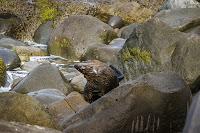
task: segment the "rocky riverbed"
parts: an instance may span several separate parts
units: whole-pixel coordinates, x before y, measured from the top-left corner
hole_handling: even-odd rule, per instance
[[[200,129],[199,105],[200,87],[200,4],[198,0],[8,0],[0,0],[0,133],[77,133],[199,133]]]

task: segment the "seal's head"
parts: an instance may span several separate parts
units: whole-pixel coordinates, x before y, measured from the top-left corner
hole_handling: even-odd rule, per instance
[[[87,80],[87,76],[91,76],[92,75],[94,77],[100,74],[101,74],[101,73],[105,68],[106,67],[110,67],[108,66],[104,63],[101,62],[97,60],[87,60],[89,61],[82,62],[74,65],[74,66],[77,70],[83,74],[84,74],[84,75],[86,78]]]

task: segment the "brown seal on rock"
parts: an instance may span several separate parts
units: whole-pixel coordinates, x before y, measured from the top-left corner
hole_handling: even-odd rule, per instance
[[[87,80],[87,83],[84,89],[84,96],[86,100],[87,101],[91,103],[99,98],[111,90],[115,88],[119,85],[119,81],[117,76],[114,70],[106,64],[97,60],[90,60],[88,61],[79,63],[74,65],[75,68],[82,73]]]

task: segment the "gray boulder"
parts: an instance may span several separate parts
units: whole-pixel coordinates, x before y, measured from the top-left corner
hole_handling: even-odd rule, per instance
[[[9,49],[5,48],[0,48],[0,59],[1,57],[4,61],[4,62],[6,65],[7,70],[11,70],[15,68],[20,67],[21,63],[21,61],[19,57],[16,52],[13,51]]]
[[[47,44],[50,38],[50,34],[52,33],[53,29],[53,23],[52,21],[48,21],[45,23],[41,24],[35,32],[34,35],[33,39],[36,43],[43,44]]]
[[[35,61],[30,61],[28,62],[23,62],[25,63],[21,66],[22,70],[28,71],[28,72],[32,71],[32,70],[40,65],[41,64]]]
[[[182,9],[178,9],[168,10],[164,10],[158,13],[155,17],[159,19],[163,22],[170,26],[171,27],[180,31],[186,31],[198,26],[199,24],[200,26],[200,8],[186,8]]]
[[[200,75],[200,70],[198,69],[200,66],[200,60],[199,56],[200,50],[200,38],[196,37],[190,37],[192,38],[187,38],[179,41],[179,42],[176,43],[176,47],[172,55],[171,62],[172,60],[172,70],[174,71],[183,77],[187,82],[187,83],[192,84],[197,80]]]
[[[181,39],[185,37],[183,33],[179,32],[174,29],[172,29],[166,25],[158,19],[153,19],[148,22],[142,25],[137,27],[132,33],[130,37],[126,42],[124,46],[120,52],[120,56],[119,56],[122,64],[122,68],[124,72],[126,81],[127,80],[134,79],[142,74],[144,74],[153,71],[162,71],[166,69],[170,70],[171,66],[171,55],[176,46],[176,42]]]
[[[57,124],[58,127],[62,128],[62,126],[66,120],[75,114],[89,105],[90,104],[86,102],[81,94],[77,92],[71,92],[65,99],[58,101],[49,105],[48,108],[48,112],[53,116],[54,120]]]
[[[118,35],[120,37],[126,39],[128,39],[131,35],[135,28],[139,26],[141,24],[132,23],[134,24],[131,24],[120,29]]]
[[[12,90],[20,93],[26,93],[35,91],[48,88],[54,88],[59,90],[65,94],[68,94],[69,92],[70,86],[66,83],[64,81],[63,77],[58,69],[55,65],[47,64],[49,63],[45,63],[40,65],[33,70],[21,81],[16,85],[14,87]]]
[[[88,49],[84,56],[80,59],[83,60],[99,60],[108,64],[111,65],[111,64],[114,65],[118,66],[119,63],[118,58],[119,51],[120,51],[125,43],[126,40],[121,38],[117,38],[113,40],[109,43],[109,45],[102,44],[98,46],[94,46],[89,48]]]
[[[6,92],[4,93],[0,93],[0,119],[8,121],[12,121],[21,122],[28,124],[37,125],[48,127],[55,128],[53,121],[48,113],[46,113],[44,108],[43,107],[38,101],[34,99],[29,96],[17,93],[10,92]]]
[[[163,10],[170,9],[185,8],[196,8],[200,7],[200,2],[199,4],[198,0],[166,0],[166,1],[161,8],[161,10],[165,9]]]
[[[55,29],[50,38],[50,40],[48,44],[48,49],[50,54],[62,56],[62,57],[72,59],[78,59],[85,53],[88,48],[89,47],[98,44],[106,43],[107,44],[115,38],[118,36],[116,34],[110,26],[102,22],[96,18],[88,15],[78,15],[76,16],[71,16],[65,19],[63,23],[62,23]]]
[[[0,47],[11,49],[15,49],[16,46],[24,46],[26,45],[22,42],[11,38],[1,38],[0,41]]]
[[[173,71],[179,74],[186,80],[188,84],[192,84],[197,78],[200,74],[200,70],[198,69],[200,65],[200,60],[198,55],[200,50],[199,44],[200,45],[198,37],[192,37],[186,34],[177,31],[169,27],[162,22],[158,19],[152,19],[152,20],[136,28],[129,39],[126,42],[123,48],[120,53],[120,59],[122,63],[122,68],[125,75],[126,80],[134,79],[140,75],[146,73],[150,72],[169,71]]]
[[[109,19],[108,23],[111,27],[115,28],[119,28],[119,30],[122,26],[123,28],[124,23],[121,17],[117,16],[113,16]]]
[[[114,89],[98,100],[79,112],[74,115],[70,118],[66,120],[63,126],[65,128],[64,133],[76,133],[80,132],[85,133],[128,133],[132,132],[136,133],[141,132],[153,132],[162,133],[177,132],[181,132],[184,125],[185,120],[187,112],[187,108],[190,104],[191,98],[191,93],[189,88],[184,81],[184,80],[177,75],[172,73],[153,73],[144,75],[133,81],[124,84]]]

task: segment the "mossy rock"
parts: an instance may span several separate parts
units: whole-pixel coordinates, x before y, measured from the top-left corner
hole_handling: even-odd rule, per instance
[[[63,57],[72,59],[76,57],[75,56],[73,49],[72,51],[73,47],[72,46],[71,40],[66,37],[59,37],[61,38],[56,38],[53,43],[54,45],[51,46],[53,47],[48,47],[48,50],[50,54],[61,56]]]
[[[45,111],[43,106],[36,100],[29,96],[22,94],[10,92],[6,92],[4,93],[0,93],[0,119],[2,119],[8,121],[13,121],[27,123],[25,124],[37,125],[46,127],[55,128],[55,127],[50,115],[46,112]]]
[[[117,38],[117,35],[112,28],[108,24],[104,23],[98,19],[89,15],[75,15],[67,18],[59,25],[55,28],[54,32],[51,35],[50,40],[48,46],[48,50],[50,54],[61,56],[68,59],[80,59],[81,56],[86,52],[89,47],[94,46],[100,44],[107,44],[115,38]]]
[[[4,59],[0,58],[0,86],[3,86],[5,84],[6,74],[6,65],[5,65],[3,60]]]

